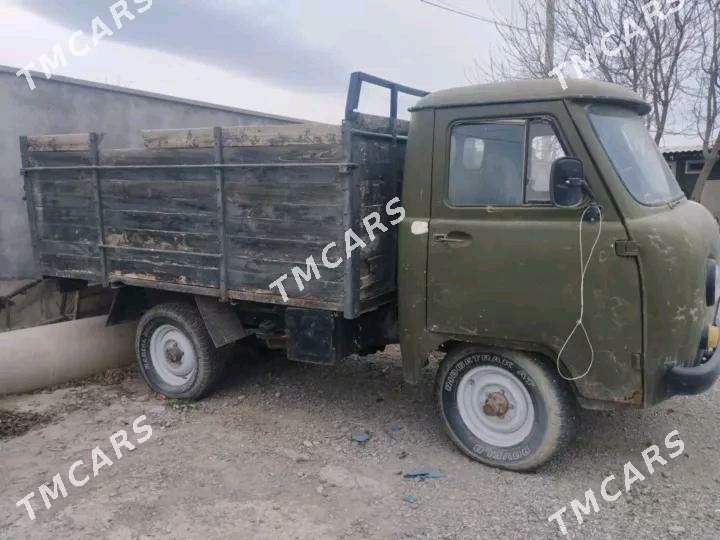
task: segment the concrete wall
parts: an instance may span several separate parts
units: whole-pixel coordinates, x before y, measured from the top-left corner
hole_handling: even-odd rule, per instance
[[[47,80],[40,73],[34,77],[38,88],[31,92],[24,78],[15,77],[16,69],[0,66],[0,278],[27,278],[35,276],[24,195],[18,137],[22,135],[33,135],[96,131],[106,134],[102,142],[103,148],[125,148],[142,146],[141,129],[273,124],[294,123],[300,120],[228,107],[219,106],[60,77]],[[242,99],[242,88],[238,88],[239,99]]]

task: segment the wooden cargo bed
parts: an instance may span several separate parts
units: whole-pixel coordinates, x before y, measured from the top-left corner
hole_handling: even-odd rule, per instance
[[[394,226],[371,242],[362,225],[362,218],[377,210],[388,224],[384,206],[399,193],[405,149],[406,123],[358,114],[341,127],[317,124],[143,131],[145,148],[118,150],[101,148],[101,136],[92,133],[20,138],[26,192],[36,260],[43,275],[82,279],[106,284],[121,283],[234,299],[285,304],[277,289],[271,290],[268,285],[286,273],[287,305],[341,311],[350,319],[391,299],[395,290],[396,232]],[[344,257],[345,231],[351,227],[369,245],[332,270],[321,265],[322,250],[330,241],[337,244],[330,258]],[[309,281],[300,292],[290,272],[295,265],[305,271],[310,254],[317,261],[322,278]]]

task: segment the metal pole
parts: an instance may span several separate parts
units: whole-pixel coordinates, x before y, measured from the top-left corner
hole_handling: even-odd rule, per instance
[[[545,44],[545,68],[546,74],[551,72],[554,68],[554,53],[555,31],[555,0],[546,0],[546,21]]]

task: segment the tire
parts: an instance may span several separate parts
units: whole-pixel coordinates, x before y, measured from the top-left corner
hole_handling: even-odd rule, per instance
[[[142,375],[149,386],[155,391],[169,398],[197,400],[207,395],[219,381],[224,371],[225,362],[216,349],[195,306],[179,302],[157,305],[144,314],[139,323],[136,336],[136,353]]]
[[[455,444],[470,458],[493,467],[516,471],[532,471],[544,464],[570,443],[574,436],[577,419],[577,404],[571,389],[549,363],[527,353],[474,346],[461,346],[450,351],[439,369],[436,377],[435,394],[445,429]]]

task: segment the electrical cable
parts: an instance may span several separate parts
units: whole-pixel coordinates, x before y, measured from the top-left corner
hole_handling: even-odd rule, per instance
[[[581,216],[579,226],[580,277],[580,310],[579,317],[570,333],[563,344],[557,356],[556,363],[557,370],[561,377],[567,381],[575,381],[584,377],[588,374],[592,367],[594,362],[594,349],[589,335],[584,323],[584,317],[585,305],[584,301],[585,285],[585,278],[589,265],[602,233],[603,219],[602,210],[600,206],[596,204],[590,204],[584,211]],[[585,372],[575,377],[566,377],[562,372],[560,365],[561,358],[571,339],[578,329],[582,330],[589,347],[591,355],[589,364]],[[584,259],[583,248],[583,239],[582,234],[584,221],[587,214],[591,210],[598,213],[598,217],[599,223],[597,235],[586,260]]]

